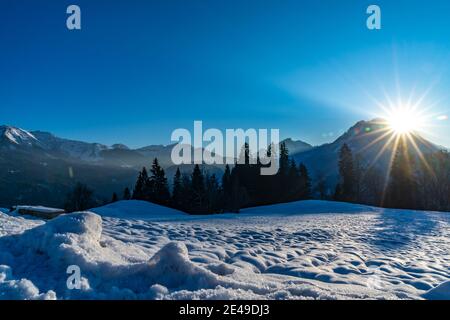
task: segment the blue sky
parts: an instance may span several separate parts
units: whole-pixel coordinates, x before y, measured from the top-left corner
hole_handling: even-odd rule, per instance
[[[0,122],[25,128],[49,131],[63,137],[111,144],[119,142],[135,147],[158,143],[169,143],[171,132],[177,128],[192,128],[193,120],[203,120],[205,128],[279,128],[283,137],[291,137],[316,144],[332,141],[341,133],[359,120],[373,118],[382,112],[374,101],[417,99],[428,92],[422,103],[431,116],[428,138],[439,144],[450,146],[450,120],[436,120],[437,116],[450,115],[450,2],[445,0],[406,0],[384,1],[346,0],[338,1],[262,0],[141,0],[104,0],[42,1],[2,0],[0,4]],[[382,31],[369,31],[366,27],[366,8],[374,2],[382,8]],[[80,5],[82,12],[82,31],[66,30],[66,7],[71,4]]]

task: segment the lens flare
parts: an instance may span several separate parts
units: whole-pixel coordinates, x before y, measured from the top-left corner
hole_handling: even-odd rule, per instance
[[[404,106],[392,109],[386,118],[387,123],[390,129],[395,133],[399,135],[403,135],[413,133],[419,131],[423,128],[425,118],[420,114],[412,109]]]

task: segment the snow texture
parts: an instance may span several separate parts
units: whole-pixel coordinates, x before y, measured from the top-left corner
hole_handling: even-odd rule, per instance
[[[201,217],[194,217],[169,209],[136,201],[128,201],[93,209],[98,213],[84,212],[61,216],[48,222],[29,220],[0,213],[0,298],[5,299],[450,299],[450,214],[446,213],[388,210],[340,203],[309,201],[243,210],[242,214],[231,214]],[[78,265],[81,271],[80,289],[69,290],[67,286],[67,266]]]

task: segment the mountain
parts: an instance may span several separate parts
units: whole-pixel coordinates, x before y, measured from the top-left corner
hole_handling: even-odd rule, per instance
[[[124,188],[134,186],[138,171],[143,167],[150,167],[154,158],[158,158],[161,165],[165,168],[170,183],[177,167],[171,162],[171,152],[174,145],[154,145],[133,150],[122,144],[116,144],[109,146],[97,143],[90,143],[60,138],[50,133],[41,131],[27,131],[16,127],[3,125],[0,129],[0,207],[22,204],[28,204],[54,206],[61,206],[67,194],[76,182],[82,182],[94,189],[98,198],[105,200],[109,200],[113,192],[121,193]],[[220,177],[224,169],[224,165],[206,165],[201,168]],[[190,174],[193,169],[193,165],[181,165],[181,173]]]
[[[300,140],[293,140],[290,138],[284,140],[281,142],[286,144],[285,145],[288,149],[290,154],[296,154],[307,151],[313,149],[313,146],[307,143]]]
[[[171,162],[171,152],[174,145],[153,145],[137,149],[131,149],[121,143],[110,146],[60,138],[50,133],[41,131],[28,131],[15,127],[2,125],[0,129],[0,207],[22,204],[56,206],[61,206],[68,192],[76,182],[83,182],[96,191],[97,198],[109,200],[113,192],[121,193],[124,188],[133,186],[138,172],[143,166],[150,167],[155,156],[165,169],[170,183],[177,167]],[[325,177],[330,188],[334,188],[338,175],[338,153],[343,144],[347,143],[359,159],[368,164],[377,159],[374,165],[383,170],[387,169],[394,145],[389,135],[384,136],[382,120],[377,119],[370,121],[360,121],[334,142],[320,146],[314,147],[304,142],[287,139],[283,141],[288,148],[291,155],[298,163],[302,162],[308,167],[315,179],[319,176]],[[412,137],[418,149],[423,153],[435,152],[440,148],[416,135]],[[220,177],[224,169],[224,165],[203,165],[202,169]],[[179,167],[184,174],[192,173],[193,165],[183,165]],[[415,146],[409,142],[410,149],[415,151]]]
[[[332,187],[336,183],[338,175],[338,162],[339,152],[343,144],[347,144],[352,150],[354,156],[361,160],[363,164],[379,168],[382,172],[386,172],[389,165],[392,154],[395,149],[395,139],[392,139],[394,133],[389,133],[387,125],[385,121],[381,119],[376,119],[369,121],[361,121],[357,123],[332,143],[326,144],[296,153],[292,153],[292,157],[299,163],[303,163],[308,167],[315,177],[320,176],[326,178]],[[408,148],[414,155],[418,149],[423,154],[435,152],[442,149],[421,137],[417,134],[411,134],[411,140],[406,139]]]

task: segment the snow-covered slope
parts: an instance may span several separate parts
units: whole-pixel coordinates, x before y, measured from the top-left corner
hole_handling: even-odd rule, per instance
[[[246,215],[251,214],[258,215],[277,214],[286,215],[307,214],[330,213],[351,213],[374,212],[379,212],[381,209],[363,205],[353,204],[341,202],[323,201],[309,200],[307,201],[301,201],[265,206],[250,208],[241,210],[241,213]]]
[[[0,213],[0,298],[15,299],[278,299],[450,299],[448,288],[450,277],[450,214],[443,213],[385,210],[341,204],[314,202],[296,203],[287,209],[286,205],[271,207],[272,213],[248,208],[244,214],[222,215],[199,218],[173,213],[169,221],[160,220],[146,221],[123,218],[129,215],[137,217],[140,210],[148,210],[152,207],[132,200],[97,209],[104,217],[88,212],[65,215],[47,222],[16,218]],[[71,265],[79,265],[82,277],[79,290],[68,290],[66,268]],[[122,218],[110,218],[105,215],[114,215]],[[294,215],[294,205],[299,211]],[[315,207],[319,213],[313,213]]]
[[[139,219],[143,220],[168,219],[174,219],[184,217],[188,217],[188,215],[180,211],[144,201],[134,200],[128,201],[120,201],[101,207],[92,209],[91,211],[101,216],[108,217],[112,217],[126,219]]]
[[[0,140],[2,140],[11,143],[15,145],[24,145],[31,146],[38,143],[37,139],[34,135],[27,131],[22,129],[9,126],[2,125],[1,127],[0,125]]]

